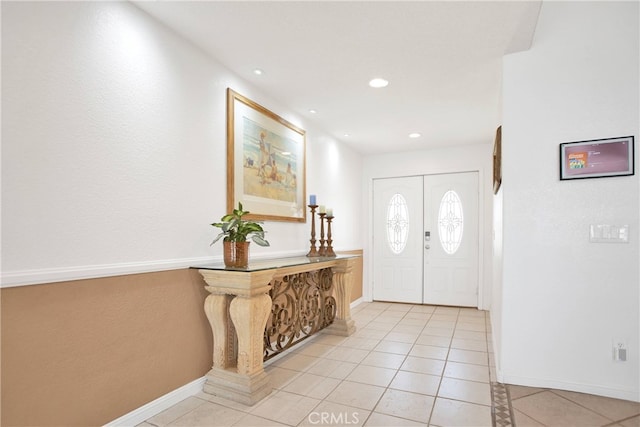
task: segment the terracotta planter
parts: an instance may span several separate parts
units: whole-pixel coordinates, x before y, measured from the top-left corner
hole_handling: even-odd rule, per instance
[[[224,251],[224,263],[227,268],[245,268],[248,266],[249,252],[249,246],[250,242],[233,242],[223,241]]]

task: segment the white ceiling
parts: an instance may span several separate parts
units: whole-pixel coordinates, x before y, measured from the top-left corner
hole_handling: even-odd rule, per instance
[[[542,0],[531,1],[295,1],[194,1],[138,1],[136,5],[197,45],[231,70],[324,131],[364,154],[420,149],[451,145],[491,143],[501,119],[501,67],[503,54],[529,49]],[[391,82],[385,89],[371,89],[367,83],[373,77],[383,77]],[[409,139],[408,133],[421,132],[421,138]],[[265,71],[261,77],[252,73],[256,67]]]

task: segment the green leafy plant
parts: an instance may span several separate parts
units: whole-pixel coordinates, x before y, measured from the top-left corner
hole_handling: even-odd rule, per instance
[[[210,224],[222,230],[220,234],[214,238],[210,245],[212,245],[224,237],[223,241],[236,242],[246,242],[249,237],[257,244],[261,246],[270,246],[269,242],[264,238],[265,232],[260,223],[251,221],[243,220],[242,217],[250,212],[245,210],[240,202],[237,209],[234,209],[232,213],[224,215],[219,222]]]

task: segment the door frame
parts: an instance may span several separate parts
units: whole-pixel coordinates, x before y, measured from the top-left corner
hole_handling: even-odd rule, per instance
[[[491,296],[486,297],[485,292],[487,290],[484,278],[485,274],[485,263],[486,257],[492,255],[486,253],[484,243],[488,237],[485,228],[485,175],[482,168],[470,168],[464,169],[450,170],[426,173],[410,173],[399,175],[368,176],[366,179],[368,187],[368,197],[366,203],[368,215],[367,222],[367,245],[370,250],[371,255],[366,262],[366,273],[367,279],[363,284],[363,300],[368,301],[372,301],[373,293],[373,281],[374,275],[371,257],[373,253],[373,181],[377,179],[392,178],[399,178],[417,176],[441,175],[470,172],[478,172],[478,308],[482,310],[488,310],[490,306]]]

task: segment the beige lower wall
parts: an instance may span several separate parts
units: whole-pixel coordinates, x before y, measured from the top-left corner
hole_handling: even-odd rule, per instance
[[[114,420],[206,374],[212,363],[212,333],[203,310],[204,301],[207,295],[202,278],[196,270],[182,269],[169,271],[1,289],[1,426],[99,426]],[[362,296],[362,257],[355,268],[351,302]],[[362,255],[362,250],[342,252]]]
[[[103,425],[169,392],[205,375],[211,366],[212,334],[203,310],[203,303],[207,293],[202,280],[196,270],[181,269],[170,271],[2,289],[1,293],[2,347],[1,373],[2,377],[2,426]]]

